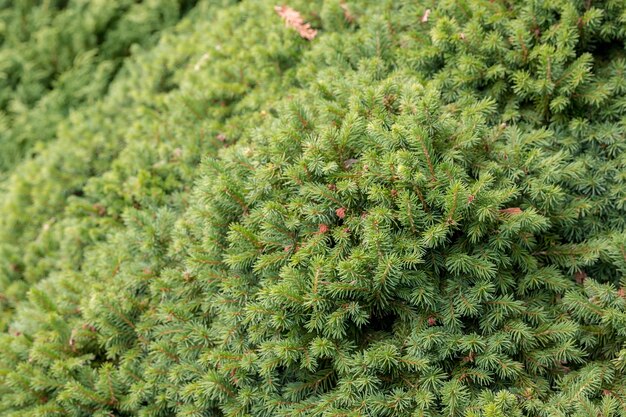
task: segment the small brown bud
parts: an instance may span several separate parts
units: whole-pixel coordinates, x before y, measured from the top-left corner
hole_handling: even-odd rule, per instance
[[[353,165],[358,162],[358,159],[352,158],[345,160],[344,163],[344,167],[347,169],[351,168],[352,166]]]
[[[96,328],[94,326],[87,323],[85,323],[82,325],[82,329],[84,330],[88,330],[92,332],[96,332]]]
[[[475,354],[473,352],[469,352],[471,353],[463,358],[463,362],[473,362],[475,358]]]
[[[101,204],[97,203],[92,206],[99,216],[104,216],[106,213],[106,208]]]

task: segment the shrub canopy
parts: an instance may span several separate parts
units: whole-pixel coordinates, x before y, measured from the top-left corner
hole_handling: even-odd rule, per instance
[[[308,40],[281,19],[271,1],[200,1],[170,29],[164,29],[154,47],[136,48],[98,98],[62,117],[52,107],[40,117],[58,117],[53,136],[37,155],[21,161],[3,183],[0,228],[2,273],[0,277],[0,413],[9,416],[405,416],[409,417],[626,416],[626,56],[626,4],[620,0],[588,2],[578,0],[397,2],[393,1],[293,1],[289,4],[318,34]]]

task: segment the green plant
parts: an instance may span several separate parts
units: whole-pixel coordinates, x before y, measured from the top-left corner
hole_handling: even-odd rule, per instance
[[[626,416],[626,271],[624,118],[626,10],[622,1],[583,2],[578,0],[493,2],[481,0],[422,2],[336,1],[290,3],[318,33],[310,42],[282,23],[270,1],[199,5],[149,52],[126,65],[105,99],[82,112],[62,137],[85,138],[70,157],[62,139],[13,174],[0,228],[5,257],[21,266],[0,285],[12,290],[0,342],[0,411],[6,415],[275,416]],[[49,178],[48,171],[66,174],[80,159],[85,156],[74,176]],[[76,192],[67,199],[68,183]]]

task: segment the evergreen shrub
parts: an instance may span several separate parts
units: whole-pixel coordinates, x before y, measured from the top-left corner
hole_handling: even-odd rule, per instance
[[[74,114],[41,155],[18,166],[7,183],[0,226],[6,272],[0,280],[0,290],[6,292],[0,340],[0,413],[10,416],[300,416],[626,417],[626,56],[626,5],[622,0],[444,1],[293,1],[289,3],[318,34],[303,40],[293,15],[282,21],[272,1],[200,2],[154,48],[128,60],[102,100]],[[69,156],[65,144],[80,136],[81,140]]]
[[[106,94],[108,86],[119,70],[123,59],[131,54],[133,47],[152,45],[162,29],[175,24],[196,2],[192,0],[171,1],[155,0],[140,2],[128,0],[105,1],[77,0],[42,1],[38,0],[25,0],[17,1],[3,0],[0,4],[0,173],[5,175],[25,156],[36,155],[44,144],[54,138],[58,124],[74,109],[82,104],[91,103]]]

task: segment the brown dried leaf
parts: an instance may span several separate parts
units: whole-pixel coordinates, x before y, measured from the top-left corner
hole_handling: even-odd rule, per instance
[[[278,15],[282,17],[288,27],[295,29],[300,35],[303,39],[311,40],[315,38],[317,34],[317,30],[313,29],[309,23],[305,23],[302,17],[299,12],[288,6],[282,5],[284,6],[275,6],[275,10]]]

